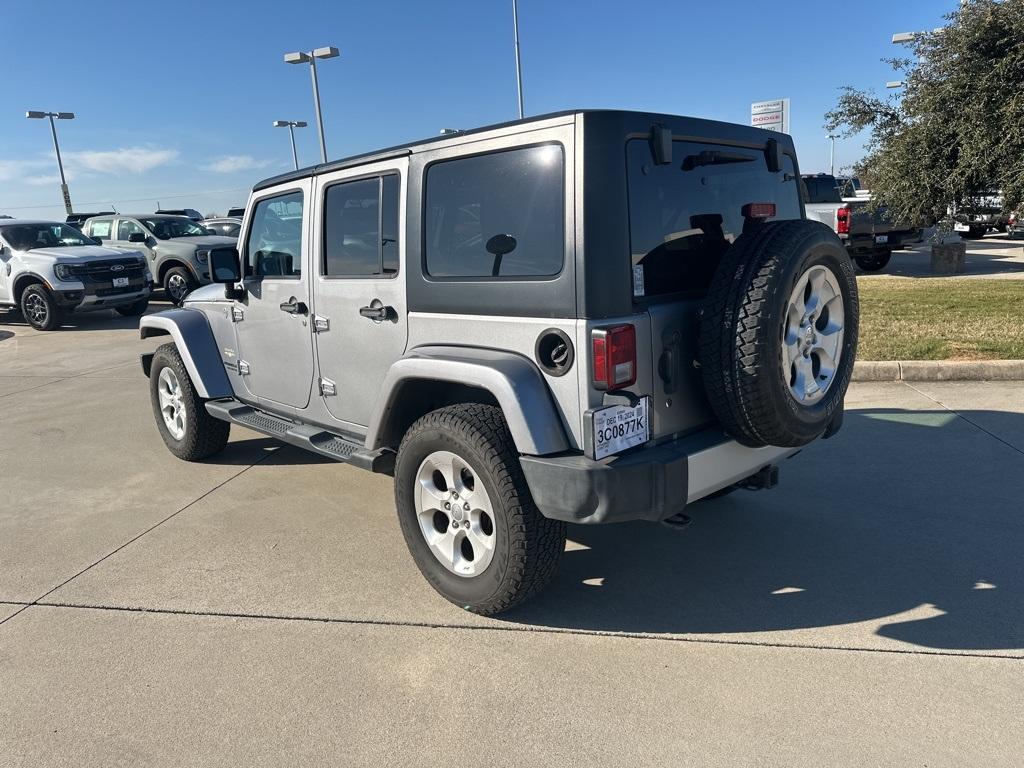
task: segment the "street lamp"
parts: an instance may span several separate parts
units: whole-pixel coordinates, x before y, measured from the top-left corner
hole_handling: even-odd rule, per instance
[[[517,84],[518,100],[518,111],[519,119],[523,119],[524,115],[520,52],[519,32],[517,6],[517,0],[513,0],[513,12],[514,40]]]
[[[293,52],[284,54],[284,62],[291,64],[309,63],[310,67],[315,110],[321,153],[321,159],[322,163],[327,163],[327,156],[317,77],[316,59],[327,59],[340,56],[338,48],[331,46],[314,49],[309,52]]]
[[[834,176],[834,169],[835,147],[835,143],[836,135],[832,134],[829,134],[828,137],[831,141],[830,158],[830,175]]]
[[[273,127],[287,127],[289,130],[293,160],[295,170],[299,169],[294,134],[294,128],[302,128],[307,127],[307,122],[303,121],[295,121],[277,120],[273,122]]]
[[[71,201],[62,162],[54,121],[54,119],[69,120],[76,118],[73,112],[58,112],[26,111],[26,118],[33,119],[39,119],[48,118],[50,122],[51,132],[59,169],[61,181],[61,189],[66,212],[69,216],[73,213]]]
[[[900,88],[904,86],[904,81],[889,81],[885,84],[887,89],[895,89]]]

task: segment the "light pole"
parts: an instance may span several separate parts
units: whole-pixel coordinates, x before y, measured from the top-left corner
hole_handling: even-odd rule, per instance
[[[33,119],[39,119],[48,118],[50,123],[52,137],[58,164],[61,181],[61,190],[66,212],[70,216],[73,212],[72,205],[64,171],[55,126],[54,119],[68,120],[76,118],[73,112],[56,112],[26,111],[26,118]]]
[[[284,58],[285,63],[294,64],[309,63],[310,67],[315,110],[321,153],[321,161],[327,163],[327,156],[319,93],[316,64],[316,59],[327,59],[340,56],[338,48],[331,46],[314,49],[309,52],[299,52],[285,53]]]
[[[294,128],[302,128],[307,127],[307,122],[303,121],[295,121],[277,120],[273,122],[273,127],[287,127],[289,130],[293,160],[295,171],[299,168],[297,157],[296,147],[294,133]]]
[[[518,101],[518,111],[519,119],[523,119],[524,115],[522,79],[521,72],[520,49],[517,4],[517,0],[512,0],[513,9],[514,39],[516,70]]]
[[[832,134],[829,134],[828,137],[831,141],[830,158],[830,175],[834,176],[834,169],[835,147],[835,143],[836,135]]]

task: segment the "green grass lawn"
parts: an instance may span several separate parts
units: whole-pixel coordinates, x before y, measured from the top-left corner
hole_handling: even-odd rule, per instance
[[[861,305],[858,359],[867,360],[1024,359],[1024,281],[1015,280],[936,278],[915,279],[872,276],[858,279]]]

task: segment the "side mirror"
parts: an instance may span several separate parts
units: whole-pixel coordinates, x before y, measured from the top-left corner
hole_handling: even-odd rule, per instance
[[[128,242],[133,243],[145,243],[147,239],[145,234],[141,232],[134,232],[129,234]]]
[[[210,250],[208,260],[210,274],[212,282],[225,285],[225,296],[229,299],[239,299],[244,298],[245,293],[244,289],[237,289],[236,284],[241,281],[240,258],[237,249],[230,247],[218,247]]]

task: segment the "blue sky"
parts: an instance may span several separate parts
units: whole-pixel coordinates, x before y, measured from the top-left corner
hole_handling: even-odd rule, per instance
[[[75,111],[78,119],[57,123],[75,209],[92,210],[113,203],[120,210],[153,211],[156,204],[197,207],[205,213],[243,203],[253,182],[292,167],[286,129],[271,128],[274,119],[307,120],[311,127],[297,130],[300,165],[318,160],[308,67],[283,64],[284,52],[335,44],[343,56],[323,63],[319,71],[329,158],[334,158],[434,135],[443,127],[471,128],[516,117],[511,0],[378,0],[358,3],[323,0],[164,3],[116,0],[2,0],[3,40],[0,77],[0,214],[64,218],[54,160],[46,121],[24,119],[24,110]],[[844,84],[883,89],[892,72],[880,59],[900,52],[889,40],[893,32],[935,28],[956,0],[862,0],[856,4],[814,1],[768,4],[751,0],[624,2],[613,0],[519,0],[526,112],[533,114],[578,107],[634,108],[747,123],[751,100],[792,98],[792,131],[804,171],[828,170],[829,143],[822,128],[823,116]],[[837,164],[845,166],[859,157],[860,142],[837,141]]]

